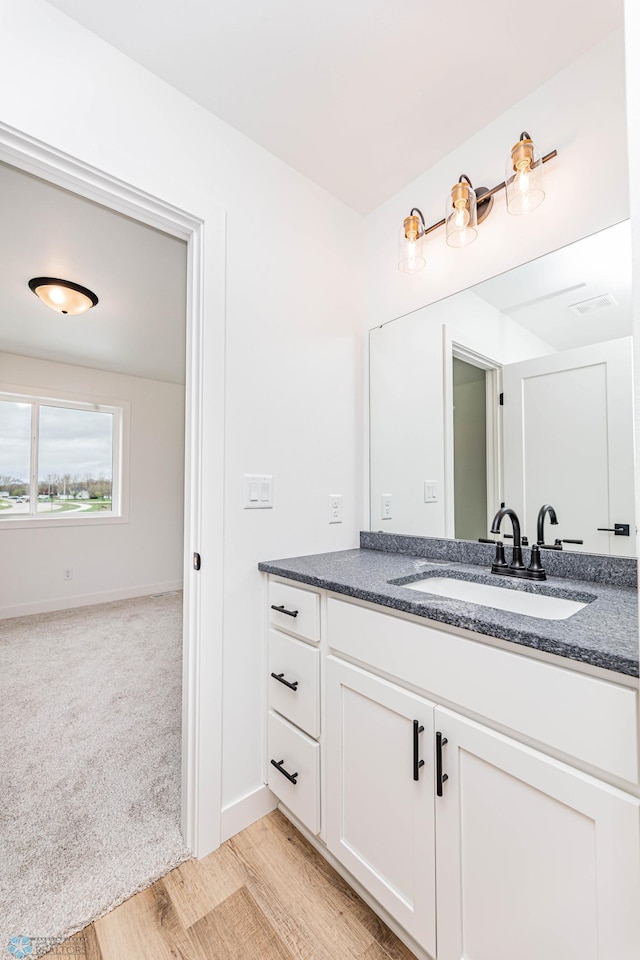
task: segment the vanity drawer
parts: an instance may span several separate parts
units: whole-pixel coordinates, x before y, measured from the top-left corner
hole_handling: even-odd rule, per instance
[[[312,737],[316,738],[320,735],[319,686],[320,650],[305,643],[270,629],[268,641],[268,706],[281,714]],[[297,688],[293,690],[282,681],[286,681]],[[277,680],[274,675],[283,675]]]
[[[268,785],[271,790],[294,815],[314,834],[319,833],[320,827],[320,766],[319,744],[270,710],[268,716]],[[284,773],[274,767],[272,761],[280,765],[290,775],[295,775],[295,783],[291,782]]]
[[[533,740],[632,783],[638,783],[637,690],[535,659],[519,652],[515,644],[513,653],[438,629],[427,621],[424,625],[331,598],[328,602],[328,640],[331,649],[421,689],[434,700],[456,706]]]
[[[270,623],[278,629],[315,643],[320,641],[320,598],[318,593],[281,583],[270,579],[268,595]]]

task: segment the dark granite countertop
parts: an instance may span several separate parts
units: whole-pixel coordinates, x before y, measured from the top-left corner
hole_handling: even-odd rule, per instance
[[[493,576],[487,567],[455,562],[432,560],[371,549],[349,550],[259,563],[261,571],[415,615],[634,677],[638,676],[638,635],[637,592],[636,588],[553,577],[542,583]],[[419,592],[389,581],[413,581],[436,575],[487,583],[496,586],[586,601],[586,606],[566,620],[547,620]]]

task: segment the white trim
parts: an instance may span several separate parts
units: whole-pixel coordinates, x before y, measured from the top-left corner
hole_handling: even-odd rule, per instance
[[[205,218],[193,215],[7,125],[0,122],[0,160],[188,242],[185,468],[185,553],[184,612],[182,828],[185,842],[196,856],[203,856],[220,845],[222,737],[223,554],[224,512],[224,383],[226,223],[224,210],[206,198],[207,262],[204,258]],[[192,551],[206,551],[199,574],[191,566]],[[206,478],[207,499],[202,496],[203,474]],[[202,374],[206,347],[207,377]]]
[[[278,806],[278,799],[269,789],[266,785],[262,785],[241,799],[223,808],[221,814],[221,842],[224,842],[272,811]]]
[[[0,620],[8,619],[75,608],[85,606],[105,603],[169,592],[181,591],[183,587],[182,580],[176,580],[121,589],[112,590],[99,593],[74,595],[53,600],[47,600],[12,606],[0,607]]]

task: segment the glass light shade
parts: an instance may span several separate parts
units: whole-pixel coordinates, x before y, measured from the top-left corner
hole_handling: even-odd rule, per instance
[[[449,246],[456,247],[463,247],[473,242],[477,236],[477,210],[476,195],[471,185],[464,179],[454,185],[447,197],[445,208],[446,232],[446,241]]]
[[[414,231],[409,231],[411,237],[407,237],[404,224],[399,230],[398,239],[398,269],[402,272],[409,275],[414,274],[423,269],[426,264],[424,248],[424,235],[416,236]]]
[[[543,165],[540,157],[531,139],[523,138],[514,145],[508,158],[505,180],[506,184],[506,197],[508,213],[515,215],[523,215],[529,213],[538,207],[543,201],[545,197],[545,192],[543,188]]]
[[[29,280],[29,288],[48,306],[59,313],[71,315],[78,315],[86,312],[98,303],[98,297],[91,291],[86,288],[72,282],[55,278],[45,277],[40,277]]]

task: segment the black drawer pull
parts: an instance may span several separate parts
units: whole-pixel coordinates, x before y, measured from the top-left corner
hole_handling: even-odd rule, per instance
[[[442,773],[442,748],[448,741],[446,737],[443,737],[441,732],[436,732],[436,790],[438,798],[443,796],[443,785],[448,779],[448,775]]]
[[[298,610],[289,610],[284,607],[284,605],[275,605],[271,604],[271,609],[286,615],[294,618],[298,616]]]
[[[292,783],[297,786],[297,777],[299,776],[298,772],[291,774],[286,771],[283,767],[284,759],[278,762],[272,759],[271,759],[270,763],[285,777]]]
[[[418,720],[413,720],[413,781],[419,781],[419,771],[422,766],[424,766],[424,760],[419,759],[419,735],[424,732],[424,726],[420,725]]]
[[[284,673],[277,674],[273,671],[270,676],[275,679],[293,691],[297,691],[298,687],[298,681],[290,682],[284,678]]]

